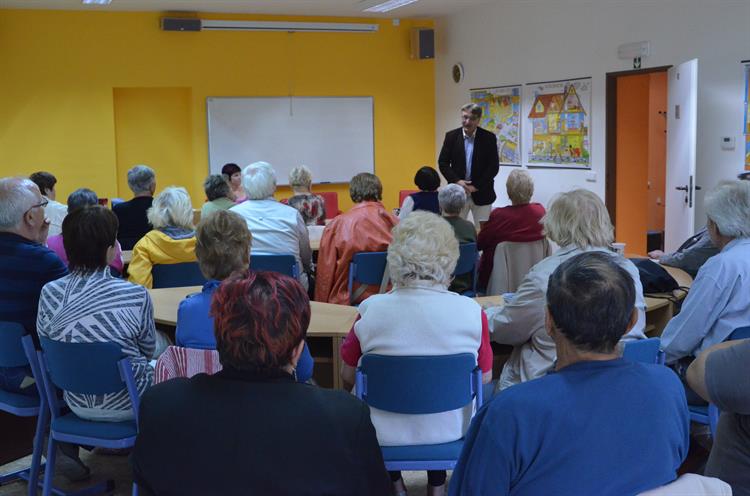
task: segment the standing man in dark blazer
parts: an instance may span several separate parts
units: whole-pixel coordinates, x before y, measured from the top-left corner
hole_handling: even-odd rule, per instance
[[[478,127],[482,114],[482,108],[475,104],[466,104],[461,109],[462,127],[447,132],[438,160],[440,171],[449,183],[456,183],[463,187],[467,194],[467,202],[461,215],[465,219],[471,210],[475,225],[479,227],[488,220],[496,195],[494,189],[494,179],[499,169],[499,160],[496,135],[491,132]]]

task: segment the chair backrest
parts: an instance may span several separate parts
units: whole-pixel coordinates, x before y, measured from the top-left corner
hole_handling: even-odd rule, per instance
[[[53,340],[40,336],[41,350],[38,354],[39,358],[39,368],[47,400],[51,406],[53,418],[59,416],[61,410],[59,401],[58,389],[79,394],[100,395],[127,390],[137,421],[138,416],[139,398],[130,360],[124,356],[119,346],[113,342],[73,343]]]
[[[478,408],[482,402],[481,371],[478,369],[474,355],[467,353],[443,356],[387,356],[371,354],[363,355],[357,372],[356,395],[372,407],[387,411],[406,414],[429,414],[453,410],[463,407],[476,398]]]
[[[326,219],[331,219],[335,217],[339,214],[338,200],[338,196],[337,192],[316,192],[315,194],[321,196],[324,200],[326,215]]]
[[[20,367],[28,365],[29,363],[22,344],[22,338],[26,333],[24,328],[20,323],[0,321],[0,367]]]
[[[354,283],[369,285],[380,285],[383,279],[387,260],[387,252],[360,252],[354,254],[349,268],[348,289],[350,297],[350,303],[352,303],[353,287]]]
[[[637,362],[655,364],[664,364],[664,353],[661,349],[659,338],[649,338],[625,343],[623,351],[623,358],[630,361]]]
[[[478,258],[477,243],[463,243],[459,245],[459,257],[454,274],[455,275],[462,275],[468,273],[472,273],[476,270]]]
[[[503,242],[496,245],[493,261],[493,269],[489,280],[486,295],[500,295],[504,293],[515,292],[525,276],[534,265],[551,254],[550,245],[546,238],[532,242]]]
[[[399,201],[398,206],[401,207],[406,197],[410,196],[411,194],[416,193],[419,191],[417,190],[400,190],[399,193]]]
[[[257,271],[267,271],[280,273],[295,278],[299,276],[299,270],[297,262],[294,255],[288,254],[254,253],[250,255],[250,269]]]
[[[166,350],[160,355],[157,361],[154,373],[154,385],[172,379],[180,377],[189,378],[200,373],[205,373],[211,375],[223,369],[219,359],[218,351],[214,350],[197,349],[174,346],[168,346]]]
[[[153,289],[161,288],[184,287],[191,286],[202,285],[207,281],[201,272],[197,262],[184,262],[186,263],[166,264],[157,264],[152,267]]]
[[[726,340],[735,340],[746,339],[750,338],[750,326],[745,327],[741,327],[734,330]]]

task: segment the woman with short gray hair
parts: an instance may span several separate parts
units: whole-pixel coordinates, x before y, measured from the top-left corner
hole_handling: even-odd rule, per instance
[[[282,203],[289,205],[299,211],[306,225],[325,225],[326,214],[325,207],[325,202],[322,197],[311,192],[312,176],[310,169],[303,165],[293,168],[289,175],[289,183],[294,195],[288,199],[282,200]]]
[[[534,187],[533,181],[529,173],[521,169],[514,169],[510,173],[506,183],[506,190],[512,205],[494,209],[479,233],[477,241],[478,249],[482,252],[479,269],[478,287],[480,291],[487,290],[494,266],[494,258],[497,245],[504,242],[512,242],[529,243],[538,241],[543,239],[541,220],[545,213],[544,207],[538,203],[531,203]]]
[[[204,182],[204,191],[208,200],[201,208],[201,219],[205,218],[209,215],[218,211],[227,210],[235,205],[235,202],[228,197],[231,195],[230,187],[222,174],[214,174],[208,176]]]
[[[486,318],[480,306],[472,299],[459,295],[448,290],[459,256],[458,243],[450,225],[436,214],[424,211],[415,211],[393,229],[393,239],[388,249],[388,268],[394,289],[388,293],[371,296],[358,306],[360,317],[343,343],[340,353],[345,364],[342,370],[343,381],[352,384],[361,356],[366,354],[428,356],[468,353],[473,354],[483,373],[483,382],[490,382],[492,374],[492,355]],[[474,412],[471,405],[447,412],[424,415],[398,414],[371,409],[371,416],[380,446],[414,444],[435,444],[452,442],[464,436]],[[428,471],[428,494],[441,494],[446,477],[445,471]],[[404,490],[400,472],[391,472],[395,495]]]
[[[467,220],[462,218],[460,215],[466,203],[467,197],[464,188],[454,183],[445,186],[439,190],[438,195],[439,206],[444,219],[452,226],[456,237],[459,243],[475,243],[477,235],[475,225]],[[460,294],[473,288],[473,280],[474,274],[470,273],[457,276],[452,282],[449,289]]]
[[[494,341],[515,346],[511,356],[504,366],[498,385],[499,390],[545,375],[553,366],[556,356],[555,344],[545,330],[545,315],[546,295],[549,277],[561,263],[583,252],[599,252],[607,254],[633,278],[636,290],[636,308],[638,312],[638,320],[631,330],[622,338],[623,342],[645,338],[645,302],[638,270],[631,261],[613,252],[609,246],[613,239],[613,229],[605,205],[599,197],[589,190],[577,189],[558,195],[553,201],[543,220],[545,234],[560,247],[558,251],[536,264],[524,278],[514,296],[502,306],[487,309]]]
[[[733,180],[722,182],[706,195],[704,203],[707,217],[707,228],[713,244],[721,251],[706,261],[699,270],[679,313],[668,323],[661,337],[668,364],[682,363],[676,367],[679,374],[699,353],[724,340],[736,329],[750,325],[750,229],[750,181]],[[688,403],[696,397],[688,393]]]
[[[136,165],[128,171],[127,178],[129,188],[133,191],[134,196],[131,200],[113,204],[112,209],[118,218],[119,226],[117,238],[124,250],[132,250],[135,244],[147,233],[152,229],[147,218],[147,211],[151,208],[156,187],[156,183],[154,170],[145,165]]]
[[[134,247],[131,262],[128,269],[130,282],[151,288],[153,284],[152,271],[153,265],[160,264],[172,264],[196,261],[195,250],[195,232],[193,224],[193,211],[190,197],[186,189],[182,187],[171,186],[166,188],[154,198],[153,205],[147,213],[149,221],[154,228],[143,237]]]

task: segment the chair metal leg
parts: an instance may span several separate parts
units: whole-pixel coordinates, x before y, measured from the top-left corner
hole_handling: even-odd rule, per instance
[[[57,448],[56,443],[51,433],[50,433],[48,441],[47,453],[46,468],[44,476],[44,480],[42,496],[49,496],[52,490],[52,484],[55,470],[56,450]]]
[[[42,465],[41,460],[44,448],[44,436],[49,419],[49,411],[45,408],[41,408],[37,420],[37,424],[33,444],[33,448],[32,461],[29,473],[29,483],[28,490],[29,496],[36,496],[38,493],[38,485],[40,485],[39,476]]]
[[[137,484],[134,482],[132,486],[132,496],[138,496],[139,493]]]

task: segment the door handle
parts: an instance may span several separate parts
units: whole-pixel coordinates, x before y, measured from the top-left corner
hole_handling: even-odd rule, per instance
[[[676,190],[683,191],[687,192],[688,190],[688,186],[677,186],[679,187],[675,187]]]

